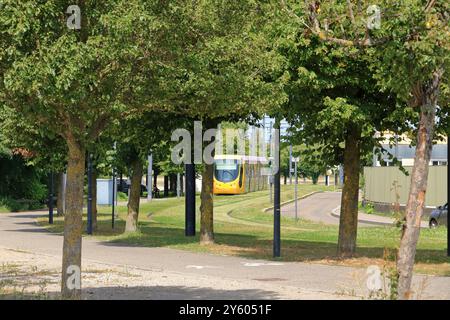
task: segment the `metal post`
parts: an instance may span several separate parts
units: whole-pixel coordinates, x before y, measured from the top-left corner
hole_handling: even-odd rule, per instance
[[[292,185],[292,161],[293,159],[292,157],[293,147],[291,143],[289,150],[289,184]]]
[[[342,188],[344,184],[344,170],[343,165],[339,165],[339,184]]]
[[[53,213],[54,209],[53,205],[54,191],[54,175],[52,170],[49,174],[49,192],[48,197],[49,215],[49,224],[53,224]]]
[[[116,182],[116,176],[115,171],[113,168],[112,181],[112,229],[114,229],[115,225],[115,209],[116,211],[115,204],[115,200]]]
[[[449,256],[450,258],[450,234],[448,218],[449,213],[450,199],[450,172],[449,167],[450,157],[449,138],[449,136],[447,136],[447,256]]]
[[[147,190],[148,194],[147,196],[147,200],[149,203],[152,199],[152,190],[153,192],[152,183],[152,174],[153,158],[151,153],[148,157],[148,162],[147,181]]]
[[[116,200],[117,194],[116,196],[117,190],[116,171],[114,167],[112,169],[112,229],[114,229],[115,225],[116,208],[115,203],[116,205]],[[116,150],[116,141],[114,144],[114,150]]]
[[[164,177],[164,190],[163,195],[165,198],[169,197],[169,177],[170,176],[166,175]]]
[[[334,170],[334,187],[336,190],[337,184],[337,177],[338,175],[335,168]]]
[[[186,192],[185,195],[185,236],[195,236],[195,231],[196,233],[195,226],[196,223],[195,210],[195,165],[192,163],[185,165],[185,172],[186,170],[185,179]]]
[[[92,235],[92,207],[93,203],[92,202],[93,198],[92,191],[92,182],[93,184],[92,177],[92,154],[88,154],[88,169],[87,173],[88,177],[88,192],[87,213],[87,234]]]
[[[376,167],[377,165],[377,157],[375,152],[376,148],[374,146],[373,150],[372,163],[372,167]]]
[[[399,137],[397,133],[395,135],[395,143],[394,156],[397,160],[398,159],[399,153]]]
[[[280,127],[280,123],[279,119],[276,119],[275,126],[275,130],[278,130],[277,134],[275,134],[274,153],[274,159],[277,169],[274,175],[274,230],[273,253],[273,257],[281,257],[281,250],[280,227],[280,160],[280,150],[279,146],[280,142],[280,135],[279,131]]]
[[[181,178],[180,173],[177,173],[177,197],[178,199],[181,195]]]
[[[272,192],[273,184],[273,177],[274,179],[273,175],[270,175],[269,178],[269,193],[270,203],[273,203],[273,190]]]
[[[273,190],[272,192],[273,184],[273,180],[274,178],[273,173],[272,171],[269,177],[269,193],[270,203],[273,203]],[[269,118],[269,146],[272,146],[272,123]],[[273,159],[272,159],[272,162],[275,160]],[[273,163],[272,163],[272,167],[273,167]]]
[[[294,189],[295,207],[295,219],[298,220],[298,182],[297,169],[297,165],[298,159],[295,159],[294,162],[294,176],[295,182]]]

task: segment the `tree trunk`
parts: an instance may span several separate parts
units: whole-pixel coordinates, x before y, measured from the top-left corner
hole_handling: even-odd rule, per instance
[[[180,184],[181,196],[183,196],[185,192],[184,180],[184,176],[185,175],[181,174],[180,179]]]
[[[97,172],[95,166],[92,171],[92,219],[92,230],[95,231],[97,230],[97,212],[98,214],[97,207]]]
[[[315,186],[318,182],[318,180],[320,176],[320,174],[314,173],[313,173],[311,177],[312,181],[312,182]]]
[[[63,216],[64,214],[65,208],[65,202],[64,204],[65,198],[65,194],[64,196],[65,191],[65,187],[64,183],[65,183],[64,173],[60,172],[59,174],[58,172],[58,180],[57,184],[58,188],[57,197],[57,215],[59,216]]]
[[[200,209],[201,215],[201,225],[200,244],[209,244],[214,243],[213,216],[213,174],[214,166],[212,165],[204,164],[202,175],[201,203]]]
[[[125,232],[133,232],[137,231],[138,223],[138,219],[140,202],[141,186],[141,182],[143,174],[143,163],[140,159],[136,159],[132,164],[132,170],[130,192],[130,196],[128,202],[128,211],[126,221]]]
[[[403,300],[411,297],[411,284],[417,244],[419,238],[421,221],[424,210],[430,160],[431,156],[433,138],[437,103],[439,94],[439,87],[442,74],[439,72],[435,72],[433,80],[428,87],[424,89],[421,95],[417,100],[421,102],[420,113],[420,120],[418,128],[415,159],[411,177],[411,185],[407,205],[405,210],[406,220],[403,229],[397,261],[398,283],[398,298]]]
[[[175,181],[174,176],[175,175],[171,174],[169,176],[169,191],[173,193],[176,189],[175,190],[176,179]]]
[[[62,274],[61,290],[63,299],[81,299],[81,260],[82,238],[82,228],[83,224],[82,220],[83,206],[85,162],[85,149],[75,141],[68,140],[68,157],[67,176],[66,199],[66,212],[64,218],[64,234],[63,251]]]
[[[356,247],[358,216],[359,173],[360,167],[360,148],[359,141],[360,135],[359,131],[356,127],[352,126],[347,131],[345,142],[344,161],[344,170],[345,182],[342,193],[341,202],[340,222],[339,226],[338,255],[342,257],[350,257],[354,254]]]
[[[200,227],[200,244],[210,244],[214,243],[214,220],[213,215],[214,211],[213,194],[213,184],[214,168],[214,164],[203,163],[202,180],[202,185],[200,197],[201,202],[200,209],[201,218],[200,219],[201,226]],[[210,129],[217,128],[218,123],[217,120],[208,120],[204,121],[205,126],[204,129],[205,132]],[[209,144],[207,145],[209,146],[215,143],[215,136],[213,135]],[[214,157],[215,151],[213,148],[211,151],[211,156]]]
[[[164,177],[164,196],[166,199],[169,195],[169,177],[170,176],[166,175]]]

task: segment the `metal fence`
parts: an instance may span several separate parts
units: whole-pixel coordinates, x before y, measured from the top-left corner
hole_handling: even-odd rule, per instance
[[[404,167],[411,174],[407,176],[396,167],[364,167],[364,194],[365,200],[380,203],[396,203],[397,201],[402,205],[406,204],[409,192],[412,167]],[[427,192],[425,205],[429,207],[434,207],[445,204],[447,201],[447,166],[430,166],[429,171]]]

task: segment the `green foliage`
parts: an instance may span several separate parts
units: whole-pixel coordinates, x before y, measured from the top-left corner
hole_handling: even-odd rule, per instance
[[[218,123],[223,120],[237,121],[260,116],[286,99],[279,84],[265,81],[280,65],[275,54],[267,50],[267,43],[258,24],[262,19],[258,4],[250,0],[243,1],[201,1],[189,6],[183,1],[176,1],[164,8],[163,15],[169,26],[176,26],[176,40],[169,36],[172,46],[172,54],[175,58],[169,79],[171,88],[167,91],[170,104],[174,111],[189,118],[202,120],[213,119]]]
[[[375,206],[371,203],[367,203],[364,208],[365,209],[365,213],[369,214],[373,214],[375,210],[374,207]]]
[[[136,44],[138,40],[131,35],[130,22],[114,18],[126,6],[132,11],[135,7],[129,6],[123,1],[110,1],[106,3],[87,1],[80,4],[83,16],[81,31],[69,30],[66,25],[65,9],[72,3],[68,1],[48,1],[44,3],[39,1],[18,2],[5,0],[0,15],[0,98],[3,103],[17,112],[23,118],[23,122],[34,126],[34,136],[53,141],[58,137],[70,142],[67,146],[77,146],[83,148],[94,142],[109,121],[122,115],[130,106],[123,103],[124,96],[132,97],[132,85],[137,74],[136,63],[139,57]],[[147,59],[145,63],[152,64]]]
[[[126,193],[122,192],[118,192],[117,195],[118,200],[121,201],[128,201],[128,195]]]
[[[424,1],[414,0],[395,3],[386,0],[374,1],[309,1],[299,2],[287,0],[268,5],[266,12],[273,20],[267,27],[273,38],[273,47],[284,57],[285,69],[289,74],[289,80],[285,88],[290,97],[284,113],[289,121],[297,127],[295,134],[298,143],[319,144],[329,151],[321,154],[328,164],[342,163],[344,137],[349,127],[356,127],[360,135],[362,157],[372,152],[374,147],[380,146],[380,139],[374,137],[374,133],[389,130],[397,132],[413,131],[418,118],[418,113],[411,103],[412,92],[422,83],[427,83],[436,69],[441,68],[444,72],[438,110],[439,123],[438,132],[449,130],[448,123],[448,66],[449,56],[448,2],[436,1],[429,10],[424,10]],[[367,29],[367,18],[366,10],[369,5],[378,5],[381,10],[381,29]]]
[[[45,178],[35,167],[26,164],[22,157],[18,155],[13,155],[7,158],[0,156],[0,175],[2,178],[2,183],[0,183],[0,196],[1,196],[13,199],[23,199],[34,200],[38,202],[45,199],[47,190],[45,185],[43,182]]]
[[[0,130],[3,134],[3,145],[12,150],[24,150],[27,154],[26,162],[30,165],[49,170],[62,171],[66,163],[66,147],[62,138],[58,136],[48,135],[42,134],[36,124],[28,118],[23,116],[21,112],[15,109],[0,105]]]
[[[43,208],[43,204],[41,202],[34,200],[18,200],[10,198],[4,198],[0,199],[0,207],[5,207],[8,211],[13,212],[17,212],[33,210],[39,209]]]

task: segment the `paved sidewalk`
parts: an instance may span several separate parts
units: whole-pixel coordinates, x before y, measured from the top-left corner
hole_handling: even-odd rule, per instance
[[[263,289],[257,298],[274,298],[284,296],[276,293],[282,291],[284,287],[297,291],[300,297],[307,299],[327,299],[352,298],[366,296],[367,292],[365,288],[365,269],[340,266],[333,266],[316,264],[244,259],[245,258],[196,253],[166,248],[159,248],[137,247],[132,245],[111,243],[84,237],[83,242],[83,262],[98,263],[117,266],[127,266],[157,273],[163,272],[180,274],[192,279],[192,276],[207,277],[213,289],[216,281],[228,280],[234,283],[242,283],[241,290],[246,287],[257,288],[259,283]],[[2,247],[17,250],[23,250],[42,255],[43,260],[47,255],[61,259],[62,247],[62,235],[49,233],[43,228],[36,225],[36,218],[45,213],[33,212],[27,213],[6,213],[0,214],[0,243]],[[450,277],[428,277],[416,275],[414,279],[414,286],[419,287],[425,278],[428,285],[422,296],[423,298],[450,299]],[[247,295],[238,295],[240,299],[254,299],[251,289]],[[233,297],[233,288],[223,293],[223,298]],[[170,290],[165,293],[165,297],[170,299],[171,295]],[[214,295],[215,299],[220,299],[222,295]],[[185,285],[194,285],[192,280]],[[180,297],[173,292],[172,297]],[[271,291],[266,289],[269,283]]]

